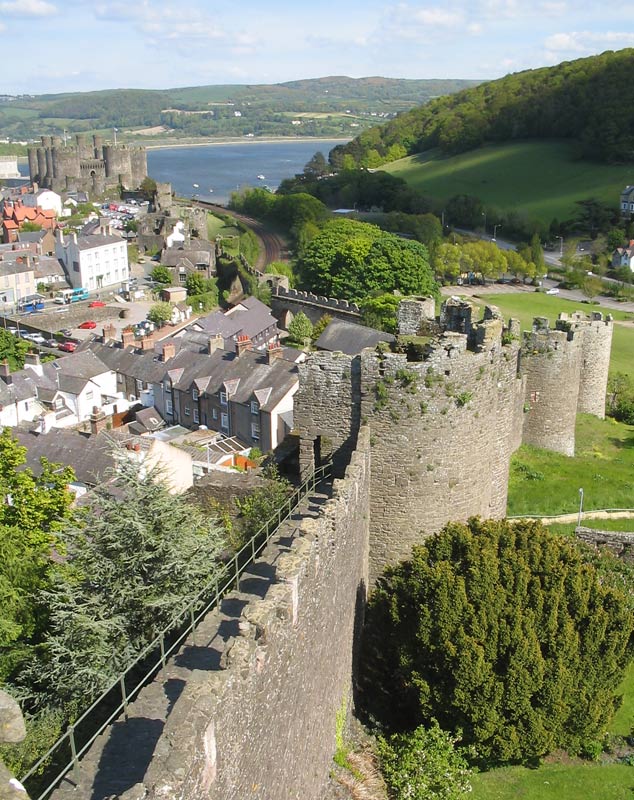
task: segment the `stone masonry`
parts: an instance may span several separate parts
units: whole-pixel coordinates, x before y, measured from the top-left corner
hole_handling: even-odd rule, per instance
[[[83,760],[79,784],[70,775],[52,796],[56,800],[164,799],[199,800],[322,800],[336,746],[336,712],[350,708],[355,651],[366,599],[369,508],[369,431],[362,429],[344,478],[335,480],[330,493],[313,495],[307,507],[284,524],[263,555],[241,580],[240,591],[233,592],[205,619],[196,634],[128,709],[128,715],[106,730]]]

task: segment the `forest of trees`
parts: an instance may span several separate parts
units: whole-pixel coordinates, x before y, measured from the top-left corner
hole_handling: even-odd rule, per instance
[[[365,131],[348,144],[338,146],[330,153],[330,161],[335,168],[372,167],[436,147],[448,155],[468,151],[488,142],[530,138],[567,138],[579,140],[581,157],[604,162],[616,163],[634,161],[634,49],[624,49],[549,67],[518,73],[432,101],[426,105],[400,115],[392,121]]]

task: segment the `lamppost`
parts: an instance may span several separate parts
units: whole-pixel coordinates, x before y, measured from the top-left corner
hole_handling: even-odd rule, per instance
[[[495,224],[493,227],[493,234],[492,241],[496,242],[496,232],[498,228],[502,227],[501,224]]]
[[[484,218],[484,232],[486,235],[487,219],[487,215],[485,211],[484,211],[480,213]]]
[[[114,145],[116,148],[117,144],[117,136],[118,128],[114,127],[113,129],[114,133]]]
[[[564,256],[563,255],[563,240],[564,242],[563,236],[556,236],[555,238],[559,239],[560,241],[560,257]]]
[[[583,488],[579,488],[579,497],[580,497],[578,517],[577,527],[581,527],[581,522],[583,510],[583,504],[584,492]]]

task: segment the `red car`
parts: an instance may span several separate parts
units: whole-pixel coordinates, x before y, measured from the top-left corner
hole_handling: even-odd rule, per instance
[[[70,341],[65,341],[60,344],[58,349],[64,352],[73,353],[77,347],[77,343]]]
[[[90,308],[105,307],[106,303],[102,301],[98,300],[94,300],[89,303],[88,307]]]
[[[95,321],[89,320],[82,323],[78,326],[81,329],[92,329],[96,328],[97,324]]]

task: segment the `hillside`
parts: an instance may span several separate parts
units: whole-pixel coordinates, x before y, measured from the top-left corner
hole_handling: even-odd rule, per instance
[[[43,134],[60,134],[64,128],[69,132],[102,131],[118,127],[122,138],[135,130],[161,126],[178,136],[223,136],[262,135],[349,136],[373,124],[378,119],[386,119],[438,96],[458,91],[477,82],[460,80],[411,80],[374,77],[357,79],[335,76],[270,85],[220,85],[157,90],[120,89],[92,92],[34,96],[0,97],[0,136],[15,139],[31,139]]]
[[[634,162],[634,49],[624,49],[545,68],[517,73],[433,101],[424,106],[402,114],[382,126],[369,129],[347,144],[334,149],[331,154],[333,164],[348,166],[376,167],[382,163],[435,148],[445,155],[454,155],[472,150],[486,143],[536,138],[541,139],[564,138],[578,141],[583,158],[610,163]]]
[[[578,147],[569,141],[533,140],[489,145],[455,156],[445,156],[437,149],[402,159],[385,166],[385,171],[404,179],[410,186],[433,198],[441,205],[454,195],[465,194],[480,198],[486,207],[507,211],[516,210],[528,218],[540,220],[549,225],[552,219],[566,220],[575,217],[575,200],[592,197],[611,205],[616,205],[623,186],[634,181],[634,170],[631,166],[604,164],[578,159]]]

